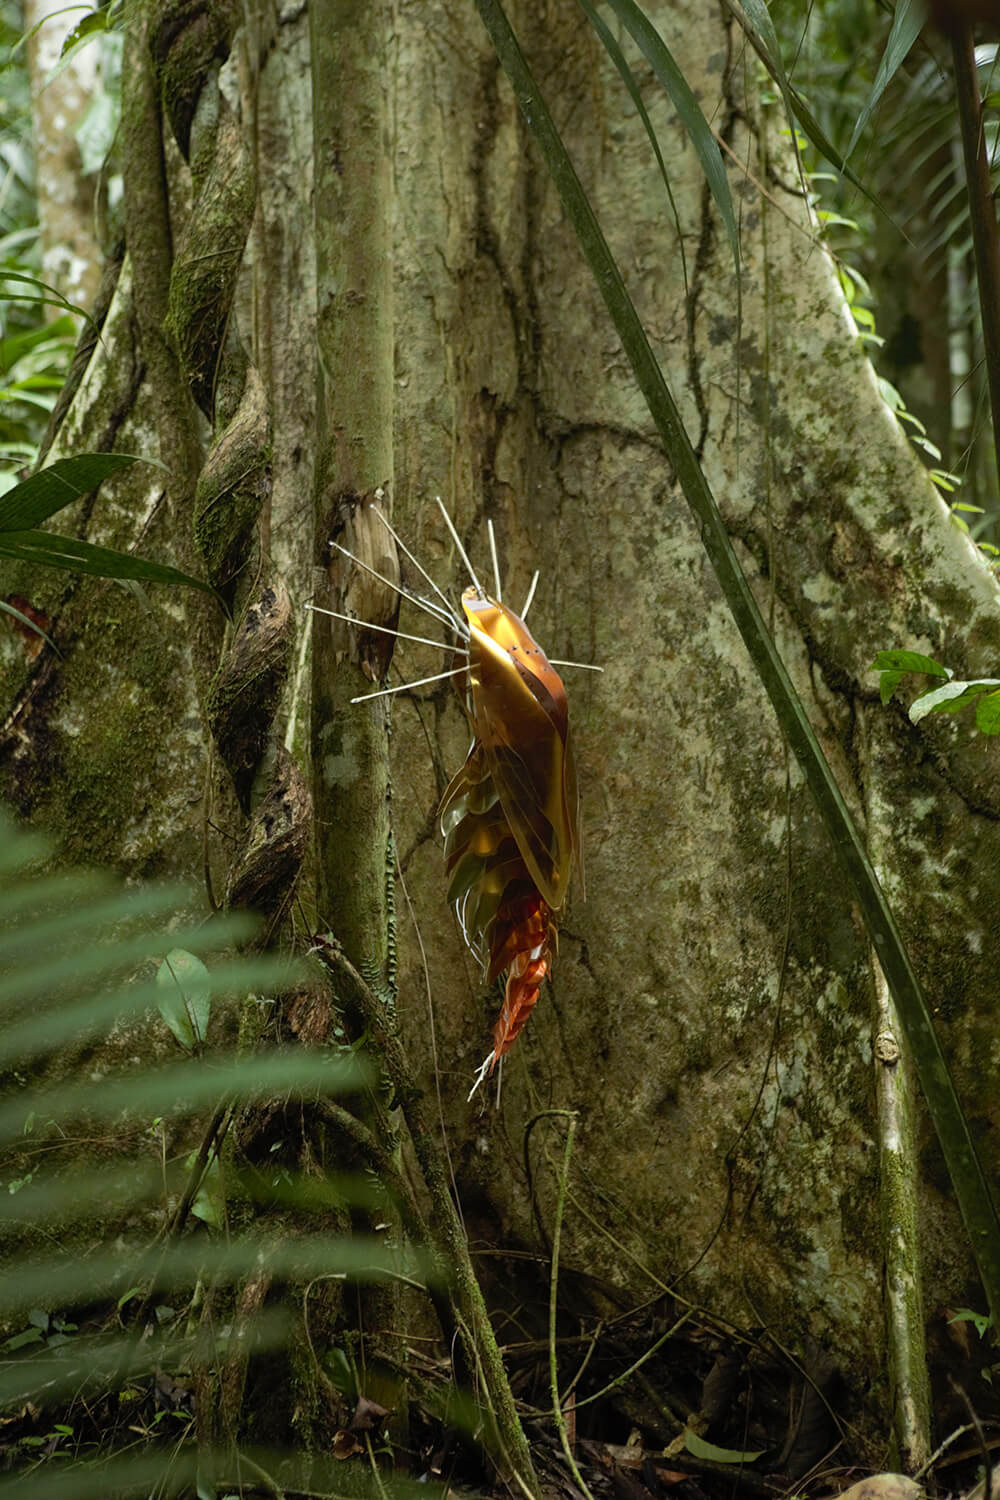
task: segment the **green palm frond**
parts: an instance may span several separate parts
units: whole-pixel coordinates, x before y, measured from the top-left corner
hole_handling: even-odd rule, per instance
[[[223,1159],[221,1122],[254,1100],[302,1109],[367,1088],[365,1071],[347,1046],[283,1046],[268,1037],[277,997],[308,980],[301,963],[239,951],[255,932],[249,917],[208,918],[198,898],[184,887],[123,886],[105,875],[56,870],[42,839],[0,821],[0,1393],[2,1461],[16,1474],[0,1491],[33,1496],[108,1494],[118,1467],[127,1486],[136,1426],[148,1425],[148,1492],[183,1492],[173,1482],[190,1473],[191,1369],[206,1353],[196,1314],[198,1299],[255,1274],[266,1259],[269,1275],[287,1285],[332,1278],[367,1280],[400,1274],[400,1253],[379,1241],[330,1233],[346,1206],[372,1199],[370,1180],[301,1176],[276,1157],[266,1169]],[[278,1349],[289,1340],[289,1314],[275,1309],[254,1320],[254,1349]],[[241,1334],[232,1327],[220,1329],[210,1357],[222,1363]],[[174,1414],[157,1416],[155,1390],[170,1381]],[[93,1406],[105,1413],[99,1431],[80,1414]],[[254,1045],[247,1044],[246,1013],[256,1018]],[[411,1279],[422,1274],[412,1255],[404,1267]]]

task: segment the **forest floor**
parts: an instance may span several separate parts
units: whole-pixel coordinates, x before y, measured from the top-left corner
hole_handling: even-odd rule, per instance
[[[531,1447],[542,1500],[822,1500],[990,1499],[1000,1495],[1000,1469],[986,1481],[992,1455],[1000,1446],[1000,1406],[986,1359],[989,1346],[964,1319],[943,1322],[946,1350],[935,1344],[935,1456],[916,1480],[895,1473],[891,1435],[872,1434],[870,1413],[828,1353],[815,1347],[795,1359],[769,1334],[748,1332],[686,1312],[667,1296],[633,1314],[594,1320],[580,1333],[582,1297],[567,1281],[566,1294],[577,1306],[561,1310],[556,1346],[564,1437],[553,1423],[549,1343],[541,1302],[528,1294],[514,1312],[494,1313],[512,1386]],[[0,1407],[0,1495],[29,1499],[196,1496],[201,1500],[339,1500],[362,1493],[383,1500],[413,1495],[516,1496],[484,1454],[468,1404],[458,1399],[444,1345],[412,1343],[407,1349],[409,1403],[403,1438],[393,1445],[392,1414],[357,1392],[344,1392],[339,1418],[330,1420],[327,1452],[306,1471],[287,1454],[244,1456],[239,1474],[213,1481],[196,1471],[187,1476],[176,1455],[196,1453],[197,1372],[170,1360],[170,1339],[162,1328],[162,1360],[152,1357],[125,1380],[82,1374],[76,1389],[47,1400],[43,1379],[32,1398]],[[99,1347],[111,1330],[107,1308],[79,1323],[40,1314],[2,1347],[0,1372],[47,1370]],[[244,1396],[250,1410],[271,1378],[264,1353],[250,1359]],[[152,1479],[114,1481],[115,1466],[138,1458],[158,1460],[163,1470]],[[156,1308],[166,1325],[174,1310]],[[123,1308],[111,1320],[120,1334]],[[974,1407],[967,1386],[982,1396]]]

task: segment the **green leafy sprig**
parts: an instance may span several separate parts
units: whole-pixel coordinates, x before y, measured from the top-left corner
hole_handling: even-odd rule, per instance
[[[139,460],[133,455],[111,453],[91,453],[61,459],[24,480],[0,498],[0,556],[109,578],[139,582],[160,582],[191,587],[219,596],[209,583],[170,566],[41,529],[41,523],[97,487],[104,479]],[[38,627],[12,606],[0,601],[0,609],[34,630]]]
[[[918,723],[930,714],[957,714],[974,703],[976,707],[976,728],[985,735],[1000,734],[1000,679],[955,680],[951,670],[930,657],[906,649],[879,652],[871,669],[880,673],[880,693],[883,704],[888,704],[898,686],[907,675],[916,674],[936,678],[936,684],[927,688],[914,699],[908,711],[912,723]]]

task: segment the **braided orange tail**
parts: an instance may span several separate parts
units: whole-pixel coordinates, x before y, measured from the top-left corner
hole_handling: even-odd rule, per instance
[[[503,902],[496,918],[493,940],[496,945],[488,973],[490,979],[506,969],[507,975],[504,1004],[494,1030],[494,1042],[490,1074],[498,1060],[510,1050],[527,1021],[537,1001],[541,984],[550,971],[556,947],[556,927],[552,914],[543,898],[536,892],[531,895]]]

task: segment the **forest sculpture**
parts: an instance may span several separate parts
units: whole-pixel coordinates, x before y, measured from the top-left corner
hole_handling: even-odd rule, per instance
[[[494,569],[495,597],[489,595],[479,580],[445,508],[438,499],[441,512],[473,582],[462,594],[463,620],[378,510],[374,511],[438,598],[433,601],[404,590],[399,593],[458,636],[458,646],[392,631],[384,632],[466,656],[464,664],[436,676],[458,676],[474,738],[465,762],[450,782],[438,810],[449,882],[448,892],[465,940],[491,984],[506,973],[504,1002],[494,1030],[493,1046],[478,1073],[471,1093],[513,1046],[534,1008],[557,951],[557,932],[574,864],[584,876],[578,790],[566,692],[554,665],[584,665],[550,661],[524,625],[538,579],[536,572],[520,616],[504,605],[492,523],[488,523]],[[361,696],[357,701],[402,691],[409,684]],[[320,609],[373,630],[385,628]],[[369,567],[337,543],[332,544],[367,571]]]

